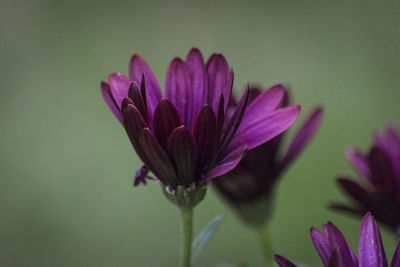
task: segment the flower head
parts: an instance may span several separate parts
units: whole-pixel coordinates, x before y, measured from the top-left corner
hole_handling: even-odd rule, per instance
[[[314,228],[310,229],[311,238],[316,249],[325,267],[389,267],[388,263],[382,242],[380,231],[373,217],[370,213],[367,213],[362,220],[360,229],[358,253],[358,260],[352,250],[347,243],[344,237],[338,228],[333,224],[329,222],[323,225],[323,234]],[[275,260],[279,265],[281,267],[294,267],[297,266],[282,256],[275,255]],[[399,242],[391,262],[391,267],[396,267],[400,266],[400,242]]]
[[[366,155],[351,147],[345,151],[347,159],[363,178],[362,182],[358,183],[347,177],[341,177],[337,180],[340,186],[354,201],[354,204],[350,205],[335,204],[331,206],[336,209],[353,213],[362,216],[365,212],[370,211],[377,220],[394,230],[400,231],[400,137],[398,132],[395,127],[390,125],[385,131],[380,131],[375,133],[372,147]]]
[[[260,99],[248,104],[249,93],[246,91],[231,116],[226,115],[233,84],[233,73],[223,55],[214,53],[205,64],[199,49],[191,49],[185,60],[174,58],[167,69],[164,97],[154,75],[146,62],[138,55],[132,55],[129,68],[129,78],[119,73],[110,74],[108,83],[102,81],[101,88],[105,102],[124,127],[136,152],[146,167],[137,176],[140,184],[147,175],[147,169],[156,176],[168,193],[174,194],[179,188],[197,188],[209,179],[220,176],[234,168],[242,158],[248,149],[252,149],[264,143],[287,129],[296,119],[300,111],[299,105],[277,109],[283,95],[283,90],[277,90],[268,96],[260,95]]]
[[[322,108],[318,107],[313,110],[311,114],[306,120],[292,140],[288,148],[284,152],[282,143],[285,133],[282,133],[264,144],[248,152],[245,157],[236,168],[217,179],[213,180],[213,184],[222,197],[226,200],[244,221],[256,226],[264,224],[269,216],[275,183],[284,171],[293,161],[306,146],[315,134],[319,127],[322,117]],[[256,101],[265,101],[260,96],[268,99],[269,95],[273,95],[277,92],[283,92],[284,96],[279,104],[283,108],[288,106],[290,102],[290,98],[288,93],[282,85],[277,85],[261,93],[260,89],[254,88],[250,89],[249,96],[250,103],[256,103]],[[236,101],[231,101],[230,109],[234,109]],[[258,112],[269,112],[267,104],[264,109]]]

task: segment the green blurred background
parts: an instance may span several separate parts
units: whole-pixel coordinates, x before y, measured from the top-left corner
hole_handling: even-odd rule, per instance
[[[400,79],[400,1],[168,1],[41,1],[1,0],[0,5],[1,63],[0,124],[0,266],[176,266],[179,248],[179,220],[175,208],[165,200],[157,183],[133,188],[132,184],[135,171],[140,163],[124,131],[103,102],[98,83],[113,71],[127,74],[130,55],[138,52],[147,60],[162,85],[169,62],[174,56],[184,57],[192,46],[199,47],[207,57],[213,52],[223,52],[235,72],[235,90],[241,91],[247,82],[257,82],[267,87],[279,82],[291,86],[296,102],[304,106],[300,122],[315,104],[322,103],[326,109],[322,128],[313,142],[286,174],[279,186],[274,216],[270,228],[274,251],[297,261],[317,266],[321,265],[309,237],[308,228],[331,220],[341,228],[354,249],[357,244],[360,220],[326,210],[329,201],[345,199],[333,181],[338,174],[354,173],[343,157],[343,148],[349,143],[367,149],[373,129],[381,127],[389,121],[400,123],[399,87]],[[195,229],[197,233],[210,218],[222,213],[226,215],[224,222],[196,266],[216,266],[226,263],[246,262],[251,266],[263,266],[256,236],[242,225],[210,189],[206,198],[195,211]],[[395,245],[395,239],[385,232],[384,241],[390,258]]]

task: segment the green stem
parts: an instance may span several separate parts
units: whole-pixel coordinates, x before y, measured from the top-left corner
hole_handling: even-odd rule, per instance
[[[183,267],[190,267],[191,263],[192,237],[193,239],[193,208],[183,207],[180,210],[181,219],[182,227],[182,233],[181,231],[182,239],[181,260],[180,266]]]
[[[262,251],[263,256],[267,267],[269,266],[273,266],[273,255],[271,243],[269,237],[268,231],[267,231],[266,227],[262,227],[258,232],[258,235],[260,243],[260,247]]]

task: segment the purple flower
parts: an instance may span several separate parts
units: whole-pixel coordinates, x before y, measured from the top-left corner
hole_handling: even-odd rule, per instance
[[[147,63],[138,55],[132,55],[129,68],[129,78],[119,73],[109,74],[109,82],[101,82],[101,90],[105,101],[113,113],[124,127],[136,152],[146,167],[136,175],[141,183],[147,175],[146,169],[152,172],[168,192],[174,192],[178,187],[187,188],[197,187],[209,179],[217,177],[233,169],[240,161],[248,149],[252,149],[273,138],[288,128],[296,119],[300,111],[300,106],[277,108],[283,96],[283,90],[279,89],[266,94],[262,94],[252,103],[248,104],[249,93],[247,89],[231,116],[226,116],[233,83],[233,73],[223,55],[214,53],[205,64],[201,52],[197,49],[192,49],[184,60],[177,58],[173,59],[167,71],[165,85],[165,96],[163,97],[159,84]]]
[[[339,229],[333,224],[329,222],[323,225],[323,234],[314,228],[310,229],[311,238],[324,266],[329,267],[389,267],[383,246],[380,231],[373,217],[370,213],[367,213],[362,220],[360,229],[358,255],[358,260],[346,241]],[[294,267],[297,266],[282,256],[275,255],[275,260],[279,265],[281,267]],[[400,267],[400,242],[398,242],[397,248],[391,262],[391,267]]]
[[[248,152],[244,158],[235,169],[224,175],[220,179],[213,180],[213,184],[222,197],[226,200],[244,221],[257,226],[263,225],[269,217],[274,188],[275,183],[284,171],[293,161],[306,146],[315,134],[320,125],[322,117],[322,108],[318,107],[313,110],[311,114],[306,120],[292,140],[288,148],[284,150],[282,142],[285,133],[281,134],[262,145]],[[278,92],[284,93],[284,97],[279,104],[282,108],[288,106],[290,101],[288,93],[282,85],[277,85],[261,93],[261,90],[254,88],[250,90],[250,103],[257,103],[257,101],[266,101],[262,97],[266,99]],[[258,112],[269,112],[267,104],[264,109]],[[235,108],[234,101],[233,101],[232,110]]]
[[[373,146],[366,155],[351,147],[347,149],[345,153],[347,158],[350,163],[364,179],[360,184],[347,177],[341,177],[337,180],[340,186],[354,201],[354,204],[350,205],[334,204],[331,206],[335,209],[350,212],[362,216],[365,212],[370,211],[376,219],[395,231],[400,231],[400,137],[398,132],[394,126],[388,126],[386,131],[375,132]]]

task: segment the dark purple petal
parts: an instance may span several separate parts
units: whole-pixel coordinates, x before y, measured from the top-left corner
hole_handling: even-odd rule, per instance
[[[398,178],[399,180],[400,178],[400,163],[399,165],[400,159],[400,135],[396,128],[392,125],[387,126],[388,144],[389,142],[393,145],[388,146],[388,148],[387,152],[390,156],[390,158],[393,164],[393,167],[395,171]],[[400,183],[400,180],[397,181]]]
[[[122,74],[118,73],[113,73],[109,75],[109,82],[111,93],[118,107],[121,107],[122,102],[124,98],[128,96],[128,92],[131,84],[131,82],[127,77]]]
[[[192,126],[197,114],[198,114],[202,107],[206,104],[207,100],[208,84],[207,75],[202,54],[197,48],[192,48],[188,54],[185,62],[190,75],[191,87],[193,92],[192,101],[191,106],[192,104],[192,111],[191,120],[193,121],[188,121],[188,126],[190,130]]]
[[[272,184],[280,177],[277,172],[277,168],[279,148],[281,147],[284,133],[282,133],[265,143],[257,147],[252,149],[246,156],[242,162],[241,162],[240,166],[250,171],[254,177],[258,178],[255,180],[261,180],[257,183],[263,184],[263,187],[271,188]]]
[[[374,146],[371,150],[368,156],[368,161],[372,177],[372,183],[377,186],[385,188],[389,191],[397,189],[397,183],[392,164],[388,156],[384,150],[379,147]]]
[[[275,110],[281,102],[284,94],[284,89],[281,85],[277,85],[263,92],[259,95],[250,103],[246,109],[245,113],[241,127],[245,128],[251,123],[253,119],[261,116],[265,116]]]
[[[124,98],[122,102],[121,109],[122,113],[124,112],[126,108],[129,104],[134,105],[135,105],[133,101],[129,97],[125,97],[127,98]],[[137,110],[136,106],[135,107]]]
[[[249,102],[251,102],[255,100],[263,91],[263,90],[258,87],[253,86],[249,86]]]
[[[200,111],[195,122],[193,131],[193,135],[196,141],[198,150],[198,154],[197,158],[198,168],[196,177],[199,177],[200,173],[205,173],[208,169],[213,156],[212,153],[214,150],[215,143],[216,123],[216,119],[215,115],[213,111],[209,105],[205,105]]]
[[[215,139],[218,144],[220,141],[223,130],[224,122],[225,122],[224,109],[224,102],[225,102],[223,94],[221,92],[220,97],[220,99],[218,107],[217,119],[216,132],[216,137]]]
[[[346,263],[342,261],[340,255],[337,248],[331,254],[331,255],[328,261],[328,264],[324,265],[327,267],[347,267]]]
[[[142,97],[144,104],[146,107],[147,110],[147,105],[146,90],[146,86],[145,77],[143,73],[140,85],[140,93]]]
[[[370,213],[367,213],[364,217],[361,223],[360,231],[359,244],[359,265],[364,267],[387,267],[388,264],[384,250],[380,233],[378,226]]]
[[[352,147],[350,147],[345,150],[345,154],[346,158],[357,171],[365,178],[369,181],[371,181],[371,175],[367,160],[363,154],[359,151]]]
[[[286,107],[290,105],[291,105],[292,101],[291,102],[290,90],[286,89],[284,93],[284,95],[279,107],[281,108]]]
[[[230,171],[236,167],[240,162],[243,158],[247,152],[247,146],[243,146],[238,148],[230,153],[219,162],[218,162],[216,166],[209,171],[206,176],[206,179],[210,179],[221,176],[222,175]]]
[[[375,133],[374,140],[375,145],[378,146],[386,152],[392,164],[393,169],[398,179],[399,186],[400,188],[400,163],[399,165],[400,159],[400,137],[395,126],[389,125],[385,132],[381,132]]]
[[[103,98],[107,105],[114,115],[120,122],[123,126],[123,117],[119,107],[116,103],[111,93],[110,87],[109,86],[106,82],[102,81],[101,84],[101,91]]]
[[[229,123],[226,128],[224,136],[222,140],[222,144],[219,153],[219,157],[223,157],[226,150],[233,138],[239,127],[245,113],[246,108],[248,103],[249,91],[249,89],[247,88],[236,108],[234,113],[230,119]]]
[[[171,101],[178,111],[183,121],[183,124],[189,127],[188,123],[192,120],[192,104],[194,95],[192,90],[190,76],[187,68],[184,62],[179,58],[175,58],[170,64],[167,72],[165,84],[165,94],[167,99]]]
[[[130,87],[129,90],[128,94],[129,98],[133,101],[134,104],[139,111],[147,123],[148,121],[148,117],[147,108],[145,102],[145,101],[142,97],[141,93],[136,82],[133,82]]]
[[[279,255],[274,255],[274,258],[277,264],[281,267],[297,267],[296,265],[291,262],[287,259]]]
[[[159,103],[154,113],[153,122],[154,134],[160,145],[165,149],[166,147],[167,141],[172,131],[179,126],[182,125],[180,117],[177,111],[172,103],[166,99],[162,99]]]
[[[143,74],[144,74],[146,83],[146,96],[149,113],[152,115],[158,103],[162,97],[162,94],[158,83],[153,73],[146,62],[146,61],[137,54],[134,54],[131,59],[129,68],[130,80],[132,81],[136,81],[138,84],[141,83]]]
[[[400,267],[400,241],[399,241],[396,249],[392,259],[391,264],[390,266],[393,267]]]
[[[343,235],[337,227],[333,224],[329,222],[326,225],[326,232],[328,236],[329,242],[331,246],[332,252],[336,250],[338,254],[338,261],[337,259],[338,265],[336,266],[351,267],[357,267],[358,265],[357,259],[350,247],[348,245]]]
[[[196,153],[197,151],[195,141],[190,131],[185,128],[184,126],[180,126],[173,131],[170,136],[168,140],[167,146],[169,154],[172,160],[174,166],[176,167],[178,179],[179,179],[181,184],[188,186],[194,181],[194,176],[196,169]]]
[[[345,177],[340,177],[337,181],[340,187],[351,197],[359,202],[364,206],[368,206],[368,205],[370,201],[369,193],[361,186],[355,182]]]
[[[306,121],[302,126],[293,139],[285,155],[279,164],[279,169],[282,169],[288,166],[293,160],[305,147],[310,141],[313,137],[319,128],[321,122],[322,116],[322,108],[317,108],[311,114]]]
[[[310,235],[313,243],[321,259],[324,264],[324,266],[328,265],[329,260],[331,256],[332,250],[332,249],[327,236],[323,234],[313,227],[310,230]]]
[[[337,211],[346,212],[353,215],[363,216],[365,212],[363,209],[355,207],[351,207],[345,204],[335,203],[331,203],[329,206],[329,208]]]
[[[158,178],[162,181],[166,181],[166,184],[170,185],[173,187],[177,186],[177,180],[175,171],[171,162],[167,154],[158,143],[148,128],[143,128],[145,129],[141,129],[138,135],[138,141],[142,148],[146,156],[150,160],[151,165],[146,164],[150,169],[154,173],[158,173]]]
[[[234,149],[243,145],[247,145],[249,150],[262,144],[270,140],[284,131],[294,123],[298,116],[300,112],[300,106],[292,106],[280,109],[264,116],[260,114],[255,118],[252,118],[250,123],[248,122],[246,123],[247,127],[243,128],[241,124],[231,143],[229,146],[228,151],[232,151]],[[241,121],[244,123],[244,120]]]
[[[125,98],[123,102],[123,114],[125,129],[132,144],[135,150],[139,157],[145,165],[149,167],[158,178],[159,175],[153,167],[149,159],[144,151],[144,149],[139,142],[138,138],[139,132],[143,129],[148,126],[147,124],[141,116],[139,111],[137,109],[133,104],[128,103],[133,101],[129,100],[131,99]]]
[[[131,101],[130,99],[126,98],[123,102],[123,109],[124,125],[128,135],[132,142],[132,140],[136,141],[139,131],[144,128],[148,127],[147,123],[145,121],[138,110],[134,105],[130,103]]]
[[[209,59],[206,65],[207,72],[208,78],[208,89],[207,102],[212,108],[215,113],[217,110],[219,99],[220,92],[224,95],[224,99],[230,99],[233,81],[233,73],[229,69],[228,63],[222,54],[213,54]],[[225,111],[228,104],[228,101],[226,101],[224,109]]]

